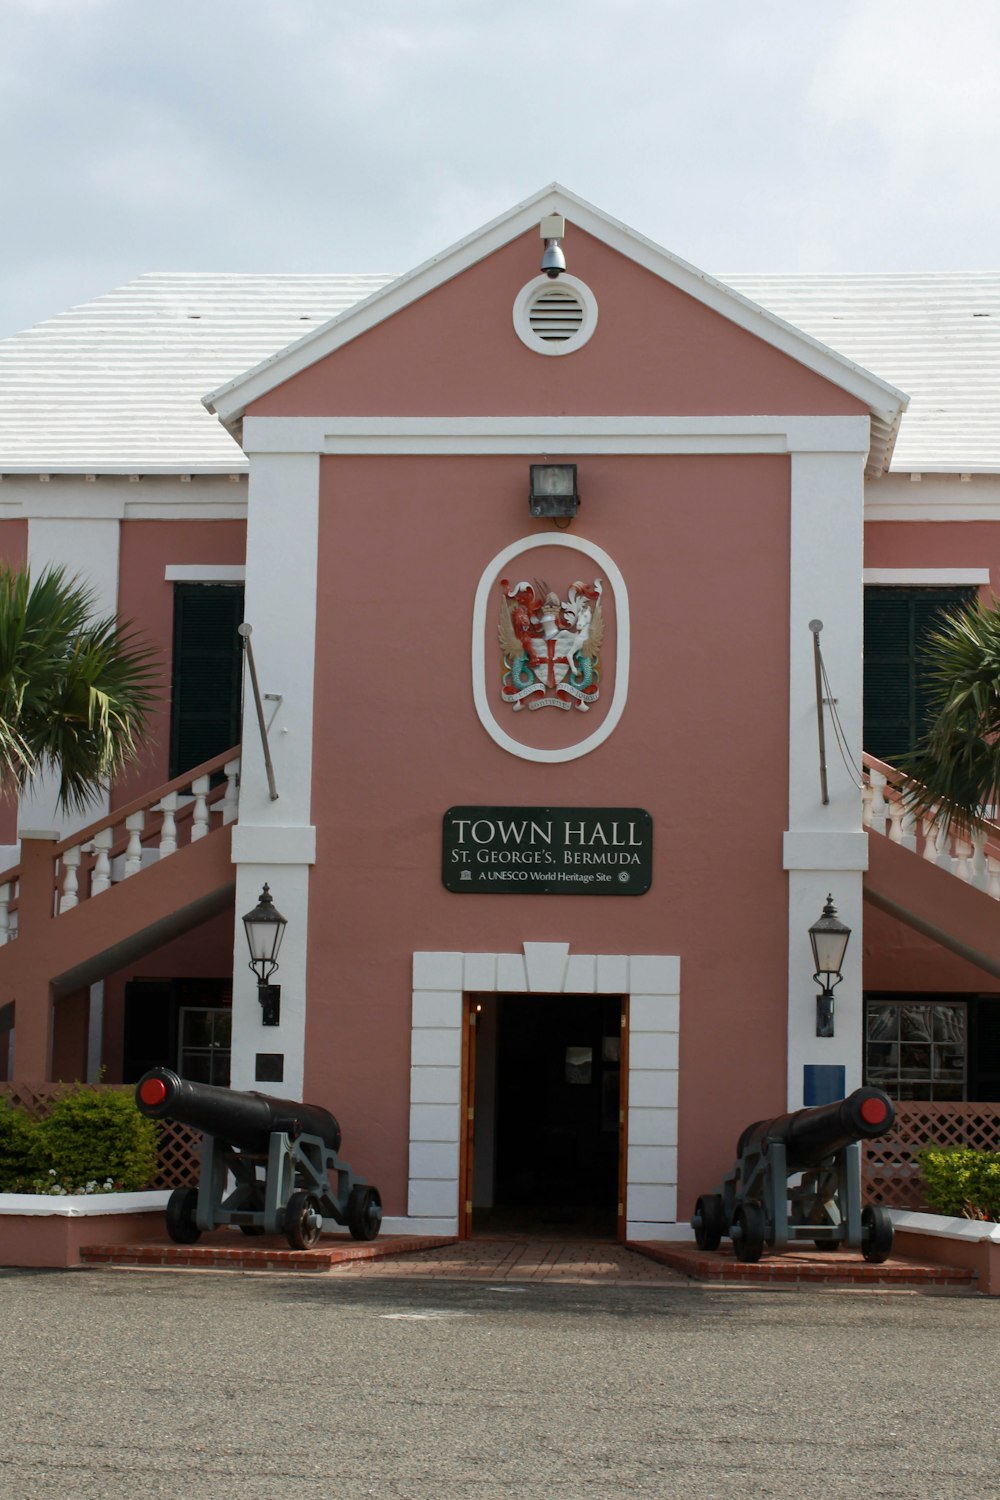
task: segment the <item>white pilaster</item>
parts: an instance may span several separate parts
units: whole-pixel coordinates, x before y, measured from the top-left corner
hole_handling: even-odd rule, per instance
[[[252,641],[261,692],[280,694],[282,701],[268,734],[279,799],[271,801],[251,688],[246,673],[239,823],[234,830],[233,859],[237,866],[233,1020],[232,1086],[243,1089],[256,1087],[256,1055],[261,1052],[284,1055],[284,1080],[264,1086],[285,1097],[302,1096],[307,981],[309,869],[315,858],[315,834],[311,822],[314,669],[316,620],[316,571],[319,505],[319,458],[314,454],[251,455],[247,535],[245,620],[253,627]],[[255,978],[250,970],[241,916],[255,906],[266,881],[276,906],[288,920],[274,981],[282,986],[280,1026],[263,1028]]]
[[[860,764],[862,693],[863,604],[862,592],[864,452],[793,453],[791,464],[789,774],[789,823],[785,843],[785,867],[789,873],[788,1105],[795,1109],[803,1103],[803,1069],[806,1064],[843,1066],[848,1091],[861,1080],[861,968],[862,874],[867,862],[867,842],[861,830],[861,795],[837,748],[829,706],[825,707],[828,805],[821,798],[812,620],[823,621],[820,642],[835,705],[852,757]],[[852,932],[841,985],[836,990],[836,1032],[833,1039],[815,1037],[815,987],[808,928],[820,915],[828,894]]]

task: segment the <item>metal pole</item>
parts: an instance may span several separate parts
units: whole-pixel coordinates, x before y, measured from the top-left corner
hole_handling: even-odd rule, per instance
[[[824,707],[821,658],[819,636],[824,624],[819,620],[811,620],[808,626],[814,637],[814,657],[817,709],[821,793],[823,806],[829,804],[826,757]]]
[[[238,632],[242,639],[249,671],[262,743],[264,763],[271,801],[278,800],[278,795],[270,753],[267,731],[257,677],[251,640],[252,626],[245,623],[238,626]]]

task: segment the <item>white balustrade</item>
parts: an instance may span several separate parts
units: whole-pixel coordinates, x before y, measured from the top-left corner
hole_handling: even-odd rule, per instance
[[[224,773],[226,777],[226,788],[222,804],[222,819],[223,825],[228,825],[236,820],[238,813],[240,759],[235,759],[224,764]]]
[[[114,837],[114,826],[109,826],[100,830],[95,834],[92,844],[95,854],[95,862],[91,878],[91,897],[95,896],[109,889],[111,885],[111,873],[110,852]]]
[[[175,816],[178,802],[178,795],[175,791],[165,795],[156,805],[152,811],[160,811],[163,815],[159,846],[159,857],[162,859],[177,851],[177,832]]]
[[[1000,901],[1000,829],[991,826],[960,831],[941,816],[939,807],[920,814],[919,822],[890,778],[875,766],[868,765],[867,781],[862,791],[862,825],[884,836],[977,889]]]
[[[0,885],[0,946],[6,945],[10,938],[10,916],[11,882]]]
[[[125,826],[129,836],[124,865],[124,878],[128,878],[138,873],[142,867],[142,845],[141,838],[145,823],[145,813],[141,810],[126,817]]]
[[[220,816],[222,825],[232,824],[237,818],[240,760],[236,758],[224,764],[225,786],[222,796],[212,796],[211,774],[197,776],[187,783],[178,782],[173,790],[163,793],[158,799],[118,820],[113,818],[97,828],[89,842],[81,842],[63,850],[57,858],[61,861],[55,914],[60,915],[79,906],[81,898],[80,869],[87,855],[91,878],[83,883],[83,896],[95,897],[110,889],[117,879],[128,879],[142,871],[146,859],[167,857],[178,850],[178,812],[190,813],[189,842],[198,842],[211,832],[213,815]],[[11,901],[16,901],[18,889],[16,871],[13,877],[0,885],[0,947],[17,936],[17,910],[11,911]],[[147,812],[161,813],[162,821],[156,848],[143,846],[147,823]],[[122,851],[123,834],[128,840]]]
[[[207,799],[210,788],[210,776],[202,776],[192,782],[192,791],[195,798],[192,815],[191,843],[199,840],[209,832],[209,816]]]
[[[79,903],[79,884],[78,875],[82,854],[82,847],[78,845],[64,851],[62,855],[62,861],[64,874],[58,910],[61,914],[76,907]]]

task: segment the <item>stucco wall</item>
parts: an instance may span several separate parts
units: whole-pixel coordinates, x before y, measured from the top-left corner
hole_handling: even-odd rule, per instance
[[[471,610],[476,583],[490,558],[530,528],[526,520],[527,456],[417,459],[343,458],[323,460],[320,505],[313,805],[318,859],[312,874],[305,1092],[330,1101],[349,1133],[350,1152],[381,1185],[389,1213],[405,1212],[411,957],[414,950],[509,951],[525,941],[569,941],[572,952],[675,953],[682,958],[681,1097],[681,1210],[712,1183],[746,1119],[784,1104],[788,897],[780,856],[787,811],[789,468],[778,457],[591,457],[580,472],[585,508],[572,530],[607,550],[624,574],[632,601],[632,685],[624,717],[603,747],[569,764],[528,764],[494,745],[476,718],[470,690]],[[655,830],[654,883],[649,895],[633,898],[454,895],[440,884],[441,818],[446,807],[463,804],[643,806],[652,813]]]

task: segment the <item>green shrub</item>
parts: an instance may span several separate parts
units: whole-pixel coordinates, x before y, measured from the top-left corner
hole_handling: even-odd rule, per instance
[[[34,1171],[34,1146],[38,1123],[22,1108],[13,1104],[7,1098],[0,1100],[0,1192],[22,1191],[24,1181]]]
[[[1000,1152],[957,1147],[929,1148],[919,1153],[919,1162],[926,1187],[925,1196],[928,1204],[938,1212],[951,1216],[1000,1222]]]
[[[144,1188],[157,1170],[157,1130],[154,1122],[139,1113],[131,1094],[90,1089],[81,1086],[60,1094],[47,1117],[36,1124],[32,1162],[33,1191],[73,1192],[103,1190],[110,1184],[116,1191],[134,1191]]]

